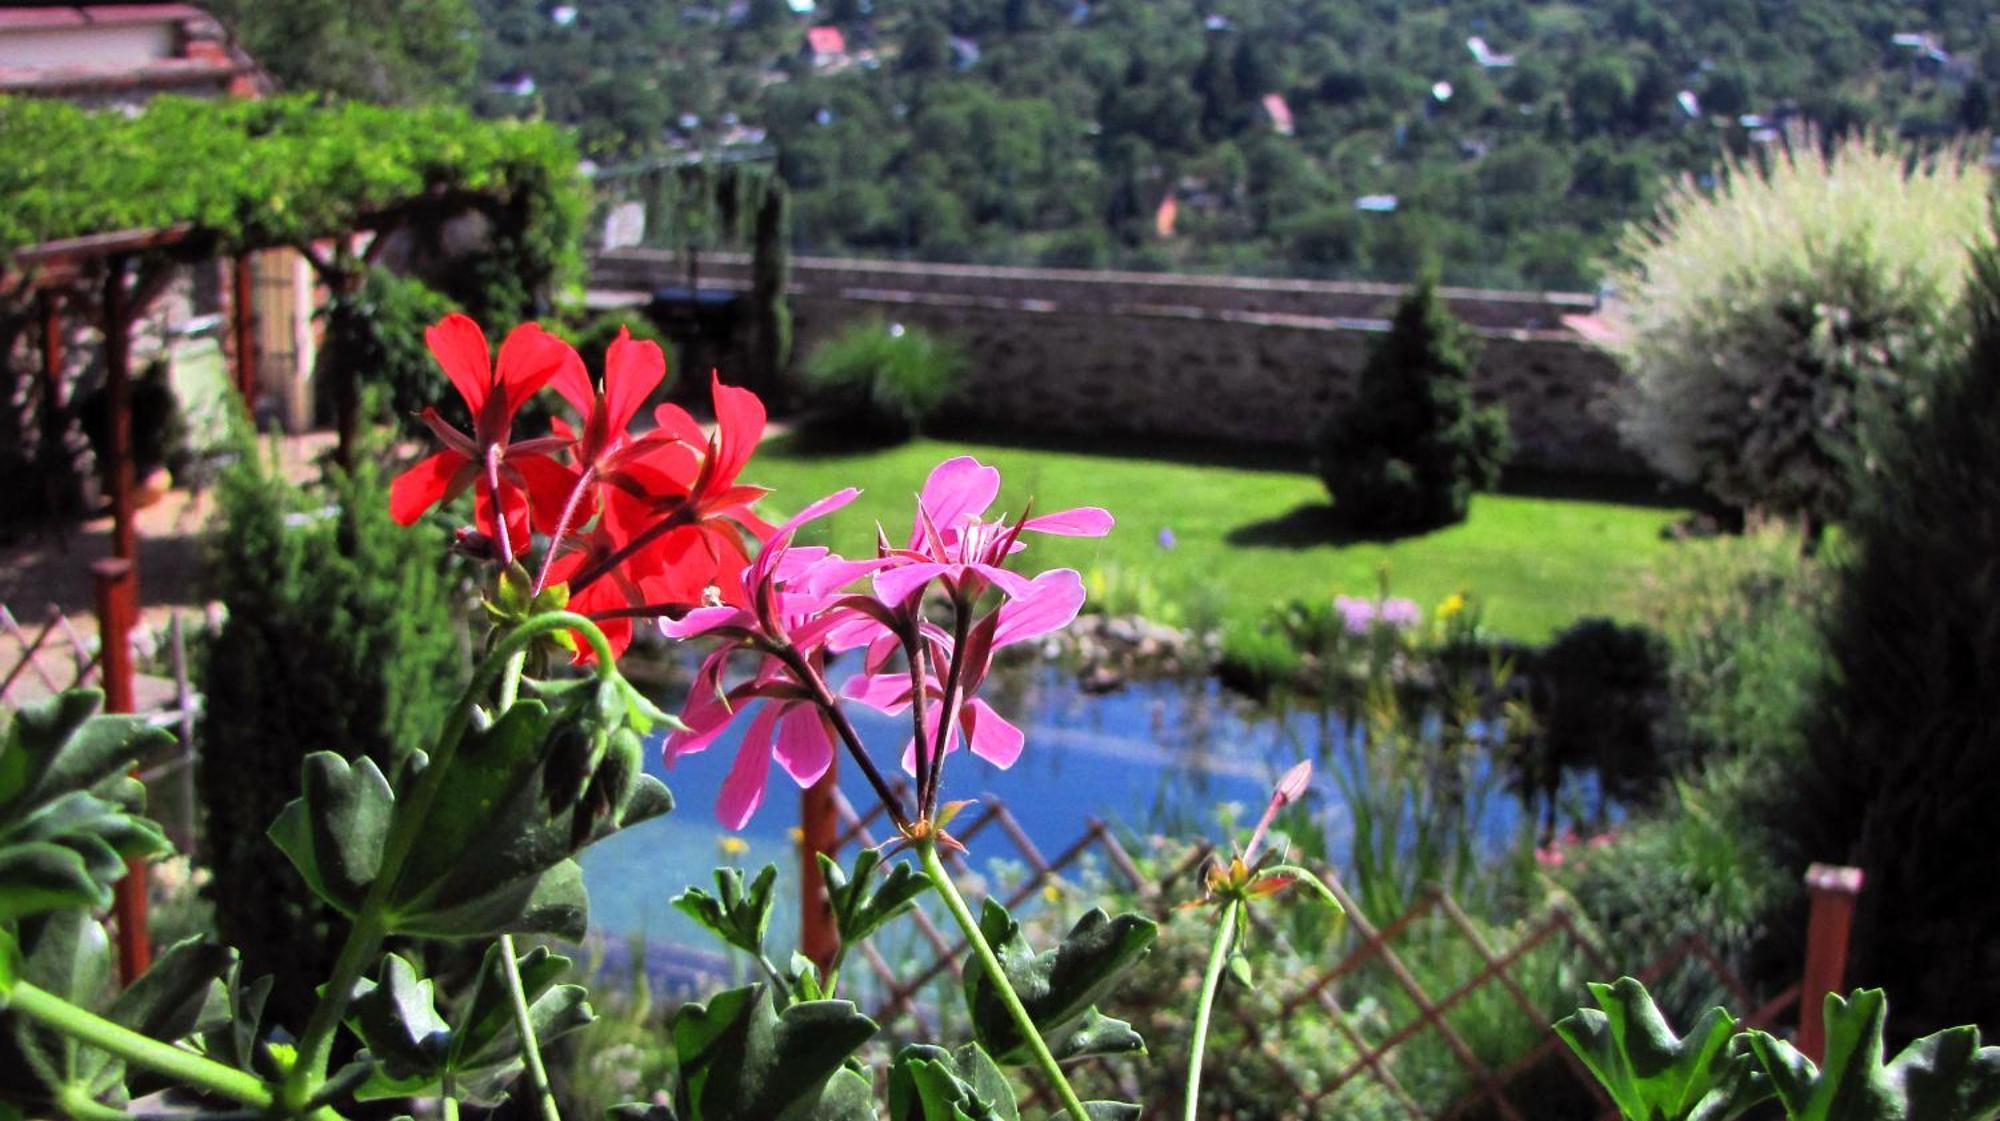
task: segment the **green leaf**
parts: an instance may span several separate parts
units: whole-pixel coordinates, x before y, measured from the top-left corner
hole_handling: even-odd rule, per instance
[[[989,898],[982,908],[980,929],[997,954],[1010,984],[1044,1038],[1060,1038],[1061,1031],[1080,1020],[1147,953],[1158,931],[1153,921],[1131,913],[1112,918],[1097,908],[1085,913],[1055,949],[1037,956],[1025,941],[1017,924],[1000,904]],[[1000,1064],[1018,1065],[1032,1060],[1031,1049],[983,970],[967,969],[962,984],[976,1039]]]
[[[0,924],[0,1011],[6,1007],[14,987],[21,977],[22,959],[18,944],[9,930]]]
[[[1120,1102],[1100,1101],[1088,1101],[1083,1103],[1088,1121],[1138,1121],[1144,1112],[1140,1106]],[[1068,1114],[1066,1109],[1054,1114],[1049,1121],[1066,1121]]]
[[[885,924],[912,908],[914,904],[930,887],[928,880],[907,862],[899,862],[890,866],[879,882],[873,882],[873,874],[883,861],[881,850],[864,848],[856,854],[853,873],[846,873],[827,853],[816,854],[841,944],[854,945],[866,939]]]
[[[1642,984],[1627,976],[1610,985],[1594,983],[1588,987],[1603,1010],[1581,1009],[1553,1026],[1600,1082],[1627,1121],[1686,1121],[1697,1116],[1712,1121],[1730,1118],[1769,1096],[1768,1088],[1739,1069],[1750,1057],[1729,1048],[1735,1030],[1732,1018],[1721,1007],[1708,1010],[1684,1039],[1673,1034]]]
[[[955,1054],[938,1047],[920,1044],[903,1047],[891,1066],[888,1083],[889,1121],[1019,1121],[1011,1085],[990,1058],[976,1044],[968,1045]]]
[[[1788,1044],[1761,1031],[1750,1033],[1750,1041],[1791,1121],[1989,1121],[2000,1113],[2000,1048],[1980,1046],[1978,1029],[1970,1026],[1948,1029],[1915,1041],[1888,1063],[1883,1064],[1886,1000],[1880,990],[1858,990],[1845,1000],[1831,993],[1824,999],[1825,1063],[1818,1067]]]
[[[1085,1014],[1082,1023],[1051,1047],[1057,1060],[1066,1062],[1086,1058],[1146,1054],[1145,1042],[1130,1023],[1104,1015],[1093,1006]]]
[[[761,955],[770,918],[777,868],[767,863],[746,889],[741,870],[731,867],[718,867],[713,871],[718,891],[713,895],[691,886],[671,901],[674,907],[690,917],[729,946],[751,955]]]
[[[803,1002],[791,1005],[781,1015],[774,1011],[771,993],[763,984],[718,993],[709,1003],[685,1005],[673,1022],[672,1033],[681,1074],[676,1090],[676,1111],[684,1121],[802,1121],[813,1114],[829,1081],[849,1056],[876,1033],[877,1026],[846,1001]]]
[[[270,839],[285,853],[315,893],[346,915],[354,915],[378,874],[395,807],[395,794],[373,761],[364,757],[351,763],[333,752],[316,752],[307,757],[302,766],[302,796],[287,804],[269,830]]]
[[[875,1096],[871,1080],[852,1069],[843,1067],[835,1073],[821,1093],[818,1103],[805,1115],[808,1121],[876,1121]]]
[[[195,936],[171,946],[153,962],[146,972],[116,996],[106,1013],[108,1018],[152,1038],[171,1042],[215,1025],[216,1014],[226,1001],[222,980],[238,959],[234,949]]]
[[[23,708],[0,731],[0,923],[67,908],[100,908],[109,904],[112,884],[126,873],[126,860],[152,856],[169,849],[159,826],[142,816],[144,789],[125,774],[140,758],[172,742],[170,736],[133,716],[95,716],[102,695],[90,690],[73,690]]]
[[[348,1026],[364,1041],[373,1060],[391,1080],[428,1080],[442,1070],[450,1042],[450,1028],[435,1007],[433,981],[419,978],[413,966],[399,954],[385,956],[379,980],[358,982],[348,1013]]]

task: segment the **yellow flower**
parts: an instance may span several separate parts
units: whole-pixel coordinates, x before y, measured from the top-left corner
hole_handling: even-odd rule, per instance
[[[749,849],[748,843],[736,835],[728,835],[719,839],[718,845],[722,853],[726,856],[740,856],[746,854]]]
[[[1062,890],[1059,884],[1052,882],[1043,887],[1041,894],[1044,900],[1052,904],[1060,902],[1063,895]]]
[[[1442,602],[1436,612],[1437,618],[1442,621],[1454,618],[1463,612],[1467,605],[1466,597],[1461,593],[1453,593]]]
[[[788,834],[789,838],[794,845],[800,845],[804,843],[804,833],[801,827],[793,826],[788,829]]]

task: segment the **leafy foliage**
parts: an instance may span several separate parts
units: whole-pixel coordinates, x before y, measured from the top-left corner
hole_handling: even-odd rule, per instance
[[[1793,857],[1838,861],[1862,868],[1867,888],[1859,898],[1853,976],[1896,991],[1903,1022],[1923,1031],[1968,1017],[1985,1026],[2000,1023],[2000,977],[1983,963],[2000,910],[1974,858],[1990,836],[1991,808],[2000,796],[2000,772],[1989,765],[1994,728],[2000,725],[2000,698],[1990,686],[2000,658],[2000,604],[1991,576],[2000,529],[2000,250],[1989,247],[1976,256],[1968,300],[1974,340],[1968,357],[1933,381],[1927,408],[1888,449],[1847,528],[1854,556],[1842,573],[1827,629],[1831,668],[1804,709],[1804,759],[1788,773],[1775,819]]]
[[[331,965],[331,914],[312,903],[303,883],[266,847],[263,834],[297,790],[303,760],[315,750],[337,746],[348,759],[369,759],[377,774],[394,774],[403,760],[441,730],[450,693],[462,671],[440,535],[428,530],[402,532],[386,515],[385,488],[366,463],[352,476],[338,476],[319,501],[293,488],[260,462],[257,448],[246,436],[239,439],[239,460],[223,473],[218,492],[219,521],[211,539],[208,576],[228,618],[203,650],[199,673],[205,698],[196,781],[219,931],[226,942],[243,948],[249,974],[279,977],[272,1011],[289,1021],[309,999],[308,983]],[[337,504],[329,518],[314,508],[328,498]]]
[[[768,987],[757,985],[720,992],[706,1003],[689,1005],[675,1018],[672,1033],[679,1060],[679,1077],[674,1096],[676,1121],[819,1121],[822,1098],[851,1093],[838,1078],[848,1057],[875,1034],[877,1026],[847,1001],[796,1002],[777,1013]]]
[[[401,276],[380,268],[368,268],[359,286],[350,292],[335,290],[324,310],[325,334],[317,355],[316,384],[327,392],[356,392],[362,385],[382,387],[383,400],[400,432],[410,438],[428,434],[417,415],[439,398],[445,386],[445,378],[423,344],[424,329],[453,310],[452,302],[419,279]]]
[[[249,54],[290,90],[328,93],[373,102],[397,104],[452,100],[470,81],[476,56],[476,18],[467,0],[364,0],[291,0],[276,4],[245,0],[213,0],[208,7],[226,22]]]
[[[126,860],[159,854],[169,847],[157,826],[143,816],[144,787],[127,774],[140,758],[172,741],[167,734],[132,716],[96,716],[102,695],[89,690],[62,694],[18,711],[0,732],[0,858],[0,925],[48,912],[74,908],[104,908],[111,903],[113,883],[124,875]]]
[[[953,343],[924,329],[866,319],[849,326],[817,348],[805,366],[805,385],[821,411],[817,422],[838,432],[857,432],[895,441],[913,436],[948,402],[965,367],[966,355]]]
[[[1915,1041],[1886,1064],[1883,1034],[1888,1004],[1881,990],[1858,990],[1846,999],[1830,992],[1824,997],[1825,1063],[1823,1068],[1764,1030],[1735,1030],[1726,1011],[1713,1008],[1684,1039],[1676,1038],[1639,982],[1623,977],[1615,984],[1590,986],[1605,1011],[1583,1009],[1555,1026],[1611,1095],[1625,1121],[1720,1121],[1775,1098],[1789,1121],[1989,1121],[2000,1113],[2000,1047],[1981,1047],[1977,1027],[1954,1027]]]
[[[1028,944],[1018,923],[996,902],[987,899],[979,919],[981,932],[994,949],[1013,988],[1030,1017],[1060,1059],[1090,1055],[1143,1052],[1144,1043],[1128,1024],[1102,1016],[1094,1007],[1127,971],[1144,957],[1157,934],[1156,924],[1136,914],[1122,914],[1114,918],[1095,908],[1084,915],[1054,949],[1038,954]],[[1017,1065],[1030,1061],[1029,1046],[984,971],[965,971],[964,993],[976,1042],[1000,1063]]]
[[[1425,279],[1403,300],[1387,333],[1370,352],[1353,405],[1336,413],[1321,437],[1318,452],[1319,471],[1333,499],[1336,518],[1347,528],[1364,531],[1410,531],[1455,523],[1465,519],[1472,492],[1495,487],[1510,447],[1504,411],[1500,406],[1474,407],[1470,382],[1477,340],[1450,314],[1431,279]]]
[[[1844,516],[1868,440],[1862,421],[1870,413],[1892,426],[1935,405],[1927,378],[1961,346],[1967,246],[1991,243],[1986,223],[1987,182],[1968,147],[1926,154],[1875,136],[1791,147],[1765,161],[1731,160],[1717,170],[1713,192],[1690,182],[1669,191],[1652,222],[1632,227],[1621,247],[1626,262],[1613,277],[1621,329],[1609,345],[1627,372],[1619,403],[1621,435],[1664,475],[1700,487],[1722,503],[1827,522]]]
[[[430,196],[457,196],[499,220],[508,251],[504,272],[531,293],[570,283],[580,270],[577,243],[584,212],[575,152],[559,130],[540,125],[473,121],[463,111],[446,108],[398,109],[297,97],[255,101],[160,97],[136,115],[90,112],[60,100],[0,97],[0,149],[37,155],[0,168],[0,196],[10,201],[0,219],[0,251],[89,234],[190,224],[220,252],[297,243],[348,231],[366,217]]]

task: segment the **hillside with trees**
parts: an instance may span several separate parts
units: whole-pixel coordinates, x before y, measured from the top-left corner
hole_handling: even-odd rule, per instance
[[[545,117],[575,125],[594,160],[609,164],[731,154],[772,159],[791,190],[801,251],[1095,267],[1206,269],[1406,280],[1434,259],[1448,282],[1573,288],[1595,283],[1622,224],[1647,214],[1672,173],[1694,173],[1816,126],[1823,134],[1873,129],[1934,141],[1985,144],[2000,87],[2000,24],[1979,0],[1894,4],[1878,0],[1623,0],[1589,5],[1538,0],[1287,0],[765,0],[661,3],[656,0],[474,0],[481,24],[478,107],[488,114]]]

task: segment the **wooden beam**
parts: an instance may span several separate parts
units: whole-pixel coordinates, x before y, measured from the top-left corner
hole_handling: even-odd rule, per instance
[[[232,280],[231,313],[235,384],[245,410],[254,415],[259,388],[255,306],[254,301],[254,255],[246,252],[237,255],[231,264]]]

